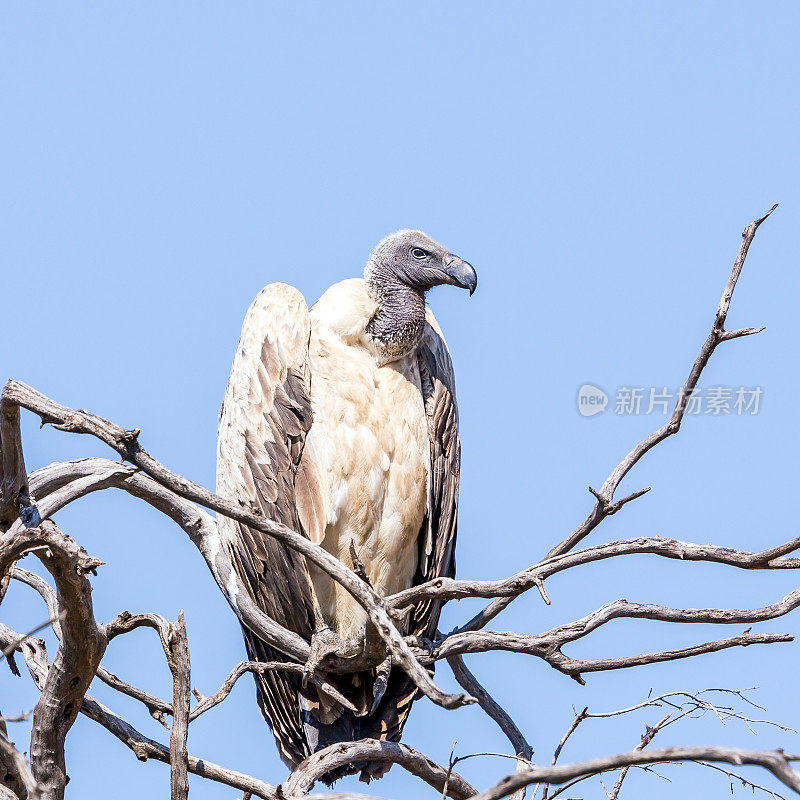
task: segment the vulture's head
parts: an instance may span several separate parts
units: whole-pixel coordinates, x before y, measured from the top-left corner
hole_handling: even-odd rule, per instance
[[[365,270],[365,280],[378,294],[399,284],[423,293],[435,286],[446,284],[468,289],[471,296],[477,285],[477,274],[472,266],[420,231],[414,230],[401,230],[387,237],[378,244],[370,257]]]

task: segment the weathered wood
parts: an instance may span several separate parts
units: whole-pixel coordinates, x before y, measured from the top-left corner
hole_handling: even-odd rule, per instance
[[[173,677],[173,719],[170,738],[171,800],[186,800],[189,792],[188,777],[188,758],[187,743],[191,694],[190,679],[190,659],[184,615],[181,609],[176,622],[168,624],[162,635],[167,662]]]
[[[17,405],[0,401],[0,532],[5,531],[19,515],[20,505],[30,505],[20,429],[20,411]]]
[[[312,755],[295,770],[281,786],[284,795],[290,798],[303,798],[323,775],[338,767],[361,761],[397,764],[435,788],[439,792],[457,800],[467,800],[475,795],[476,791],[469,783],[456,773],[443,767],[417,751],[403,744],[368,739],[357,741],[334,744]]]
[[[40,788],[42,800],[62,800],[67,779],[64,750],[66,736],[78,713],[84,695],[95,673],[106,646],[106,637],[94,619],[90,585],[85,575],[101,564],[99,560],[92,558],[69,537],[65,535],[51,521],[47,520],[36,528],[14,533],[14,527],[0,538],[0,569],[6,570],[11,563],[22,554],[33,551],[52,575],[55,581],[58,607],[64,614],[60,622],[61,642],[53,663],[47,672],[41,696],[34,711],[30,752],[32,773]]]
[[[683,761],[757,765],[769,771],[786,786],[800,793],[800,774],[790,766],[789,762],[800,760],[800,754],[787,754],[782,751],[758,751],[729,747],[698,746],[694,747],[675,747],[647,750],[636,750],[616,755],[597,758],[578,763],[544,767],[532,767],[509,776],[488,790],[473,796],[472,800],[501,800],[520,788],[536,783],[562,784],[582,776],[596,775],[627,766]]]

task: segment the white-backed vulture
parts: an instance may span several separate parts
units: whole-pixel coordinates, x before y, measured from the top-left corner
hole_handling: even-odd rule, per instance
[[[371,254],[361,279],[347,279],[330,287],[309,310],[300,292],[286,284],[272,283],[260,292],[246,314],[220,416],[218,436],[217,492],[305,535],[352,568],[352,546],[374,590],[383,597],[439,576],[453,576],[460,456],[454,377],[449,351],[433,315],[425,306],[425,292],[436,285],[449,284],[475,291],[477,277],[474,268],[420,231],[403,230],[384,239]],[[417,689],[402,670],[394,668],[378,677],[378,671],[326,676],[358,710],[344,708],[295,674],[275,670],[256,676],[258,703],[274,734],[283,761],[293,768],[314,752],[333,743],[367,737],[398,741]],[[260,608],[277,622],[309,640],[327,630],[335,638],[339,654],[367,653],[381,659],[382,644],[363,609],[343,587],[295,552],[269,536],[223,517],[219,522],[220,534],[238,573]],[[427,600],[410,609],[400,632],[431,638],[436,634],[440,605]],[[285,656],[244,629],[248,657],[260,661],[287,660]],[[326,778],[360,770],[364,778],[380,776],[386,767],[354,764]]]

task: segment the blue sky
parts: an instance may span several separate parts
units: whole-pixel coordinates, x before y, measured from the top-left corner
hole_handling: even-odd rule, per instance
[[[652,534],[758,550],[796,536],[797,349],[798,108],[797,5],[790,3],[501,3],[8,3],[0,20],[3,300],[0,376],[21,379],[56,399],[142,430],[141,443],[172,469],[213,487],[217,414],[244,311],[260,287],[276,279],[297,285],[310,301],[336,280],[358,275],[375,241],[401,227],[420,227],[474,264],[481,280],[474,297],[442,287],[429,297],[450,344],[457,372],[464,449],[458,563],[461,577],[503,577],[537,560],[589,513],[588,484],[597,486],[630,447],[664,420],[660,415],[615,415],[612,400],[618,387],[680,386],[707,332],[745,225],[780,201],[755,240],[730,313],[730,326],[767,325],[764,334],[721,346],[701,384],[764,388],[758,415],[699,415],[643,462],[622,488],[654,490],[598,529],[588,543]],[[105,564],[93,582],[97,617],[106,621],[124,609],[186,615],[195,685],[209,695],[244,654],[238,626],[194,548],[170,522],[128,496],[105,491],[62,511],[56,521]],[[800,650],[787,644],[714,654],[690,661],[590,676],[584,688],[533,659],[505,654],[473,656],[469,666],[515,717],[545,763],[578,707],[600,711],[633,704],[653,690],[759,686],[756,698],[771,717],[800,728],[800,702],[792,691]],[[617,598],[679,606],[755,607],[773,602],[797,585],[792,573],[764,574],[639,557],[589,566],[549,581],[550,608],[531,592],[497,620],[497,628],[536,632],[575,618]],[[286,775],[246,677],[226,702],[191,726],[190,752],[275,783]],[[80,717],[68,742],[69,797],[168,796],[168,767],[142,763],[97,725]],[[454,752],[508,751],[504,737],[475,708],[446,712],[420,700],[403,739],[442,762]],[[567,651],[595,657],[682,646],[741,632],[718,627],[616,622]],[[165,697],[172,689],[153,632],[139,631],[112,642],[104,662],[116,674]],[[720,743],[799,750],[798,736],[707,720],[667,730],[660,744]],[[665,769],[673,784],[640,773],[628,776],[627,797],[727,797],[727,779],[692,765]],[[565,751],[564,760],[631,749],[655,711],[616,722],[588,721]],[[96,442],[45,429],[26,417],[24,435],[28,467],[109,451]],[[3,604],[0,619],[20,630],[42,621],[43,609],[28,587],[14,586]],[[166,734],[141,708],[100,685],[91,692],[150,735],[166,742]],[[0,669],[0,707],[5,714],[34,706],[33,685]],[[387,799],[436,796],[397,768],[369,791]],[[613,396],[607,412],[588,419],[576,413],[577,389],[589,382]],[[482,757],[463,764],[463,774],[483,787],[503,775],[509,764]],[[192,798],[234,798],[237,792],[192,778]],[[463,622],[479,605],[465,602],[447,608],[443,628]],[[758,630],[800,633],[798,615],[762,625]],[[596,781],[572,796],[603,798]],[[11,735],[25,744],[30,726],[18,723]],[[439,682],[454,685],[445,667]]]

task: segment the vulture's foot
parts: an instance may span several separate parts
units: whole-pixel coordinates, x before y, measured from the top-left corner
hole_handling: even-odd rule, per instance
[[[376,710],[386,690],[392,666],[392,659],[391,655],[387,655],[385,659],[376,667],[376,675],[373,687],[373,702],[369,714],[373,714]]]
[[[361,644],[356,641],[345,640],[329,627],[323,627],[314,632],[311,641],[311,651],[308,659],[303,668],[302,684],[305,687],[311,677],[317,670],[327,656],[334,655],[343,658],[353,658],[359,655],[362,649]]]

